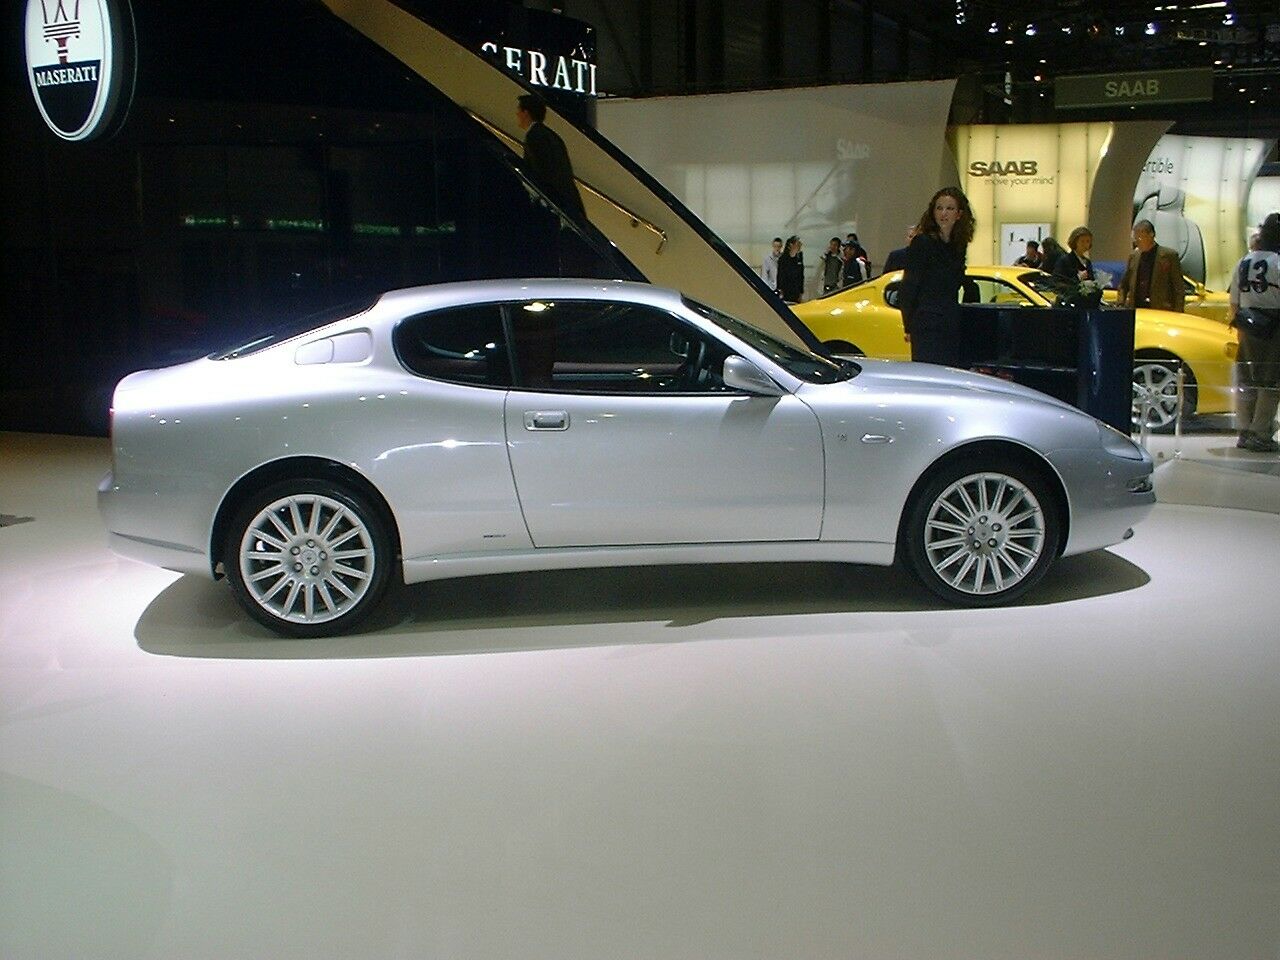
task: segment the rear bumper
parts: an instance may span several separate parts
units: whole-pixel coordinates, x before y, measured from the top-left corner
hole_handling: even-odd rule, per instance
[[[123,532],[129,528],[126,508],[123,504],[125,496],[116,484],[112,473],[108,472],[99,483],[97,497],[99,510],[108,531],[108,546],[113,552],[122,557],[181,573],[212,577],[209,561],[203,550],[189,545]]]

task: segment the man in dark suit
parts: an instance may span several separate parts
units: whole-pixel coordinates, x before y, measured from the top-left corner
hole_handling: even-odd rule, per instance
[[[891,250],[887,256],[883,267],[882,274],[904,269],[906,264],[908,248],[917,231],[917,227],[913,225],[907,231],[907,246]]]
[[[561,137],[545,125],[546,105],[542,98],[534,93],[519,96],[516,114],[518,124],[525,132],[524,155],[525,169],[530,178],[547,199],[557,207],[561,213],[580,224],[586,223],[586,215],[576,183],[567,150]]]
[[[1121,305],[1128,307],[1146,307],[1183,313],[1185,306],[1185,293],[1181,262],[1176,250],[1156,245],[1154,225],[1149,221],[1141,220],[1134,223],[1132,236],[1134,247],[1119,286]]]

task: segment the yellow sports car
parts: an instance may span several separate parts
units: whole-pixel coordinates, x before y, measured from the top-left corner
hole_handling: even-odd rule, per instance
[[[1238,347],[1235,331],[1224,324],[1198,316],[1148,309],[1136,310],[1134,380],[1135,426],[1140,406],[1148,410],[1147,423],[1153,429],[1171,428],[1176,414],[1176,381],[1179,362],[1184,366],[1184,415],[1224,413],[1232,411],[1232,368]],[[903,272],[897,271],[792,308],[795,314],[834,352],[904,360],[911,358],[896,303]],[[981,267],[969,266],[966,301],[1046,308],[1071,287],[1068,282],[1043,271],[1001,266]]]
[[[1230,299],[1228,293],[1209,289],[1203,284],[1184,275],[1185,312],[1226,324],[1230,322]],[[1102,296],[1106,303],[1118,303],[1119,291],[1114,289],[1107,289]]]

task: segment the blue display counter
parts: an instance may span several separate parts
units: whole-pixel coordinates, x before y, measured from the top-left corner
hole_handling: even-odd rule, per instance
[[[962,366],[1017,382],[1069,403],[1127,434],[1132,430],[1132,383],[1135,315],[1133,308],[1055,308],[993,304],[964,304],[961,310],[962,338]]]

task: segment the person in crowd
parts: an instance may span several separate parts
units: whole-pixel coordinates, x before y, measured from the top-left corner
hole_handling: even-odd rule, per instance
[[[1144,219],[1134,223],[1132,234],[1134,247],[1119,285],[1121,306],[1130,307],[1146,307],[1183,313],[1185,305],[1184,283],[1181,262],[1177,252],[1169,248],[1156,245],[1154,224]]]
[[[845,243],[851,244],[855,250],[855,257],[863,260],[870,264],[870,257],[864,246],[860,242],[858,236],[855,232],[849,232],[846,237]]]
[[[1071,231],[1068,238],[1068,248],[1059,259],[1052,272],[1059,277],[1074,282],[1089,280],[1096,280],[1090,256],[1093,238],[1091,231],[1086,226],[1079,226]]]
[[[1043,239],[1040,244],[1040,250],[1041,258],[1040,269],[1050,273],[1054,273],[1059,260],[1065,252],[1055,237],[1049,236]]]
[[[1252,252],[1260,250],[1260,232],[1254,232],[1249,237],[1247,244],[1247,251]],[[1238,271],[1234,269],[1228,279],[1227,292],[1230,295],[1236,288]]]
[[[530,178],[547,199],[559,209],[560,213],[579,223],[585,223],[587,218],[575,180],[569,156],[563,139],[544,124],[547,109],[545,101],[538,94],[524,94],[517,99],[516,122],[525,131],[524,154],[524,166]]]
[[[771,251],[764,258],[760,272],[761,278],[770,289],[776,293],[779,289],[778,278],[778,263],[783,250],[783,243],[782,238],[776,237],[772,239]]]
[[[906,235],[906,245],[890,251],[886,258],[882,273],[888,273],[905,268],[908,248],[917,233],[917,226],[913,224],[908,229]]]
[[[826,250],[820,258],[819,272],[821,296],[835,291],[840,288],[843,263],[841,255],[841,242],[839,237],[832,237]]]
[[[1258,249],[1248,252],[1238,265],[1230,296],[1234,325],[1239,330],[1238,383],[1236,420],[1238,433],[1237,447],[1256,452],[1278,452],[1280,448],[1273,436],[1277,427],[1274,421],[1280,396],[1280,211],[1267,216],[1259,231]],[[1246,322],[1245,313],[1253,316],[1255,323]]]
[[[804,297],[804,266],[802,250],[803,243],[798,236],[792,235],[787,240],[778,264],[779,291],[784,301],[795,303],[802,301]]]
[[[841,288],[858,284],[869,278],[869,265],[866,260],[857,256],[857,246],[846,241],[841,248],[842,265],[840,283]]]
[[[974,234],[975,222],[970,203],[957,187],[945,187],[935,193],[917,226],[917,233],[908,247],[899,301],[904,328],[914,361],[954,365],[960,361],[959,296],[964,281],[967,248]]]
[[[1041,264],[1041,258],[1038,241],[1028,240],[1026,243],[1026,249],[1024,255],[1015,260],[1014,265],[1035,268],[1039,268]]]

